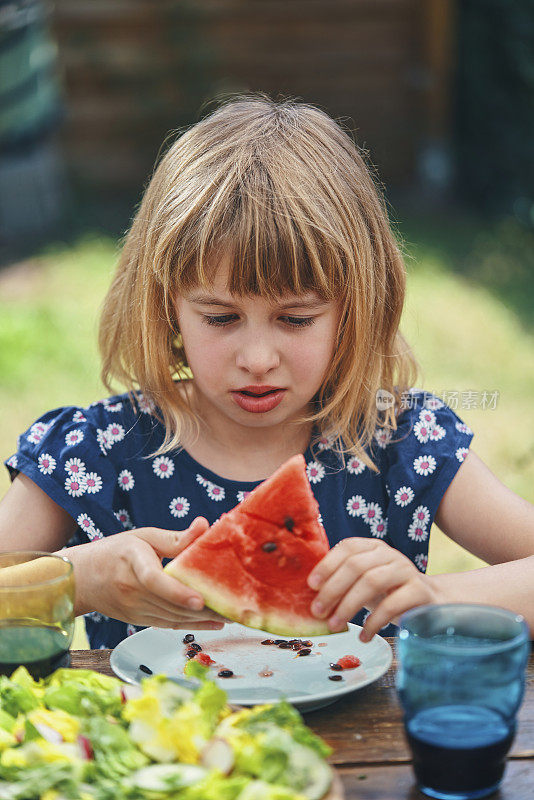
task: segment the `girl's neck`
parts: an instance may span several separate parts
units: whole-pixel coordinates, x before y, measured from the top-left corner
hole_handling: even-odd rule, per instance
[[[312,432],[312,424],[298,425],[289,423],[275,427],[263,428],[246,427],[227,419],[224,424],[201,409],[202,424],[198,435],[186,435],[182,441],[183,448],[199,463],[223,478],[240,481],[258,481],[267,478],[286,460],[293,455],[305,452],[309,444]]]

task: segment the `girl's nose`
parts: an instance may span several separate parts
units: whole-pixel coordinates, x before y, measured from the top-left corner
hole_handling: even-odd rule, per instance
[[[238,349],[236,356],[236,364],[239,368],[259,377],[276,368],[280,365],[280,359],[278,351],[272,342],[269,342],[267,338],[260,335],[254,335],[247,338]]]

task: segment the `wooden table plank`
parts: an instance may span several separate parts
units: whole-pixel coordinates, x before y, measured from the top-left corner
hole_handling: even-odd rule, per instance
[[[391,765],[369,766],[358,768],[337,767],[336,772],[340,777],[344,788],[346,800],[429,800],[416,787],[412,770],[410,764],[395,764]],[[492,794],[488,800],[532,800],[534,780],[534,760],[515,759],[508,762],[503,782],[498,792]]]

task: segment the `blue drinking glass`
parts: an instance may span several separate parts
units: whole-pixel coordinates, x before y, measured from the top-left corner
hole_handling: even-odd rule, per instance
[[[526,667],[530,648],[528,628],[522,616],[502,608],[473,604],[424,605],[402,615],[397,641],[398,668],[397,688],[403,709],[406,735],[413,757],[414,772],[421,791],[437,800],[475,800],[494,792],[502,780],[507,755],[516,732],[516,715],[524,694]]]

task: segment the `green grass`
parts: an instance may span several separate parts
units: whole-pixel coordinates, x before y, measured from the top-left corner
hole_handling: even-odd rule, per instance
[[[407,243],[409,280],[403,328],[423,368],[422,388],[437,392],[498,390],[500,394],[496,411],[458,409],[457,413],[475,430],[474,449],[504,484],[534,503],[534,432],[531,424],[534,389],[534,333],[529,311],[534,305],[534,291],[530,268],[534,258],[533,235],[508,219],[491,228],[472,220],[412,219],[400,226]],[[0,272],[0,451],[5,458],[16,449],[16,436],[47,409],[67,404],[87,404],[102,396],[96,342],[98,311],[111,276],[117,255],[116,241],[103,235],[83,238],[73,245],[57,245],[35,258]],[[431,538],[429,572],[460,571],[482,564],[446,538],[434,527]],[[0,495],[9,487],[7,472],[0,476]],[[78,629],[74,645],[84,644]]]

